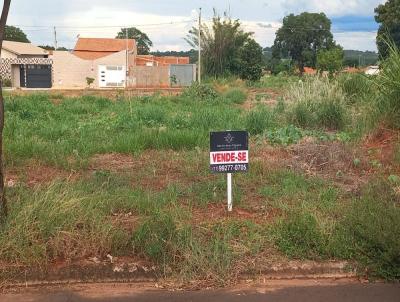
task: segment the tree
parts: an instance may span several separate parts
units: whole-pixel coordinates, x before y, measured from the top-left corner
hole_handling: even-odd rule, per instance
[[[255,81],[259,81],[262,75],[262,69],[264,61],[263,50],[261,46],[253,39],[249,39],[239,51],[239,75],[241,79],[246,80]]]
[[[337,46],[331,49],[322,49],[318,51],[317,58],[317,69],[322,73],[323,71],[327,71],[329,72],[329,76],[332,77],[336,72],[340,71],[343,67],[343,63],[344,55],[343,48],[339,46]]]
[[[150,47],[154,46],[153,45],[153,43],[147,35],[138,29],[134,27],[129,27],[131,28],[122,28],[120,32],[117,34],[116,38],[119,39],[135,39],[137,46],[139,56],[140,55],[145,55],[149,54],[150,50]]]
[[[379,52],[381,58],[387,58],[389,54],[389,48],[384,38],[388,38],[394,42],[397,47],[400,47],[400,0],[389,0],[384,4],[379,5],[375,10],[375,18],[376,22],[380,24],[378,31],[377,40],[377,44]]]
[[[253,33],[245,32],[241,29],[241,23],[237,20],[233,20],[225,16],[223,19],[215,14],[213,20],[212,26],[210,27],[205,24],[201,24],[202,48],[202,66],[205,73],[211,76],[220,76],[228,74],[240,75],[241,61],[240,54],[241,50],[249,41]],[[185,40],[194,48],[198,48],[198,28],[192,28],[187,36]]]
[[[4,118],[4,101],[2,93],[2,83],[0,79],[0,219],[4,219],[7,215],[7,204],[4,187],[4,179],[3,158],[3,140]],[[6,24],[10,7],[11,0],[4,0],[3,5],[2,13],[0,19],[0,54],[1,56],[1,51],[4,38],[5,38]]]
[[[304,73],[304,66],[316,67],[317,54],[320,49],[329,49],[335,46],[334,45],[333,36],[331,32],[331,22],[324,13],[309,13],[305,12],[299,15],[290,14],[283,19],[283,25],[277,32],[275,41],[273,47],[273,54],[274,58],[290,58],[295,61],[301,73]]]
[[[30,43],[30,42],[26,35],[21,29],[17,27],[5,25],[5,36],[4,40],[11,41],[21,42],[26,43]]]
[[[54,46],[46,45],[40,45],[39,47],[46,50],[55,50]],[[68,51],[68,49],[64,47],[59,47],[58,46],[57,51]]]

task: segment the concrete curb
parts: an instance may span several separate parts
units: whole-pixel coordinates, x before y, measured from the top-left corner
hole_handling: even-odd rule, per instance
[[[102,263],[82,266],[78,265],[72,265],[58,269],[46,270],[39,271],[26,268],[15,268],[6,272],[2,271],[0,277],[4,282],[4,287],[30,287],[52,285],[74,284],[87,283],[154,283],[158,281],[157,271],[155,267],[150,268],[134,263],[115,264],[107,263]],[[274,280],[297,279],[341,279],[357,277],[356,271],[352,269],[350,264],[346,262],[328,262],[324,263],[310,262],[289,262],[285,264],[273,265],[269,267],[258,270],[251,269],[239,275],[240,281],[253,280]]]

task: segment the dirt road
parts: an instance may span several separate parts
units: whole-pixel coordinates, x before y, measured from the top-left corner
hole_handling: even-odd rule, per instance
[[[28,289],[16,289],[4,294],[0,294],[0,302],[7,302],[126,302],[130,301],[141,302],[165,301],[188,302],[204,301],[211,302],[215,301],[226,302],[244,301],[248,302],[269,301],[296,302],[300,301],[315,302],[319,301],[328,302],[338,301],[343,302],[371,302],[400,301],[400,284],[367,283],[345,280],[341,281],[325,280],[297,280],[295,281],[269,281],[258,284],[243,285],[230,289],[191,291],[173,291],[157,289],[154,284],[99,284],[81,285]]]

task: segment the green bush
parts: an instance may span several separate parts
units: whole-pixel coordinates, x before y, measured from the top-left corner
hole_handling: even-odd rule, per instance
[[[2,83],[2,87],[12,87],[12,83],[11,79],[7,78],[3,78],[5,79],[1,79]]]
[[[242,89],[238,88],[232,88],[225,92],[223,96],[229,102],[237,104],[242,104],[246,101],[247,97],[247,93]]]
[[[218,98],[218,94],[215,90],[214,88],[209,85],[205,84],[200,84],[196,82],[189,87],[185,89],[182,95],[183,97],[191,99],[193,101],[214,101]]]
[[[276,118],[273,112],[265,106],[258,106],[247,114],[245,121],[246,130],[255,135],[261,134],[268,128],[275,127],[276,123]]]

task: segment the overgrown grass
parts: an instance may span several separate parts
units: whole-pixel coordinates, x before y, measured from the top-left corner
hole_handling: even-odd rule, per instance
[[[290,88],[286,94],[285,99],[289,104],[289,108],[287,113],[289,122],[302,127],[309,128],[321,128],[339,130],[345,127],[347,119],[347,109],[345,105],[345,97],[343,92],[337,83],[331,82],[327,79],[314,78],[306,81],[295,84]]]
[[[208,101],[203,102],[186,96],[175,98],[154,98],[149,102],[143,98],[133,99],[120,102],[115,102],[102,98],[95,97],[65,98],[60,103],[54,104],[47,94],[34,94],[29,96],[9,96],[6,100],[6,111],[7,121],[5,131],[5,155],[8,165],[17,164],[29,159],[36,159],[60,166],[67,166],[73,163],[80,165],[95,154],[115,152],[124,153],[135,153],[150,149],[163,150],[161,149],[188,150],[196,147],[205,148],[208,144],[208,132],[212,130],[239,129],[244,128],[245,114],[236,106],[230,104],[241,100],[236,96],[230,98],[237,98],[226,103],[222,100]]]

